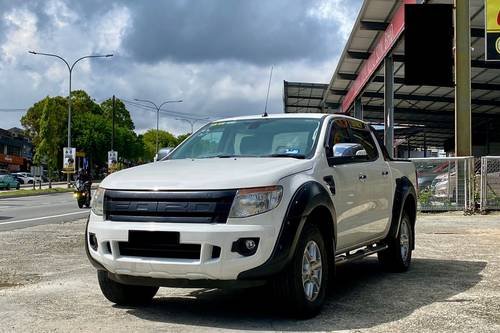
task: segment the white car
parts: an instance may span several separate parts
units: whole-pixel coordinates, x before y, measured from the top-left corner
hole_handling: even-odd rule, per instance
[[[159,287],[212,287],[253,286],[265,283],[273,283],[278,296],[290,313],[299,317],[311,317],[321,309],[336,265],[377,253],[381,265],[388,270],[402,272],[409,268],[413,249],[416,216],[415,169],[411,162],[391,159],[368,125],[353,118],[335,115],[308,114],[280,115],[244,117],[216,121],[204,126],[174,150],[165,160],[116,172],[104,179],[95,193],[86,232],[87,255],[98,271],[98,278],[103,295],[116,304],[136,304],[151,301]],[[344,149],[347,145],[360,145],[364,149]]]
[[[14,174],[23,181],[23,184],[33,184],[34,180],[34,177],[30,174],[26,172],[18,172]]]

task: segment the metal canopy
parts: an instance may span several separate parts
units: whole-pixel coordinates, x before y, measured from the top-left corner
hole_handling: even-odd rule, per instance
[[[454,88],[433,86],[408,86],[403,84],[404,72],[404,33],[393,48],[395,77],[394,81],[394,116],[396,124],[421,127],[423,130],[411,138],[412,144],[422,146],[425,140],[428,145],[443,147],[446,141],[453,140],[454,134]],[[335,112],[346,111],[353,115],[352,105],[348,110],[340,110],[341,106],[364,64],[369,57],[403,1],[399,0],[365,0],[353,28],[328,87],[319,105],[323,108],[321,112]],[[484,136],[488,136],[488,140],[500,142],[500,131],[494,129],[500,127],[500,63],[484,62],[484,0],[471,0],[471,43],[473,48],[472,57],[472,120],[473,144],[484,144]],[[383,63],[375,71],[359,96],[363,107],[365,121],[381,122],[383,118],[384,92],[384,71]],[[428,4],[453,3],[453,0],[427,0]],[[285,93],[285,112],[304,112],[287,107],[287,98]],[[300,100],[305,105],[309,102]]]

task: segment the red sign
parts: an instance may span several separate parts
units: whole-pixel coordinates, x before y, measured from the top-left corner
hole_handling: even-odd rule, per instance
[[[9,164],[23,165],[23,158],[18,156],[8,155],[0,154],[0,162],[4,163]]]
[[[379,40],[374,50],[368,59],[363,65],[356,79],[351,86],[342,103],[342,107],[341,111],[345,113],[347,112],[359,94],[364,88],[367,83],[396,42],[404,31],[405,23],[405,17],[404,12],[405,4],[416,4],[418,0],[403,0],[401,5],[395,14],[391,22],[384,33]]]

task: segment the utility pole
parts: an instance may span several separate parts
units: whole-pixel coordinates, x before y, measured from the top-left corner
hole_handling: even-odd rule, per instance
[[[111,147],[111,151],[114,151],[114,146],[115,128],[115,95],[113,95],[112,100],[112,132]]]

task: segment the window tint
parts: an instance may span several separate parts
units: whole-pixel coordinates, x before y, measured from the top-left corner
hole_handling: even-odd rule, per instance
[[[350,158],[353,162],[358,161],[368,161],[376,159],[378,157],[378,153],[376,145],[369,130],[364,123],[356,120],[338,119],[334,121],[332,128],[331,141],[332,152],[328,155],[335,157],[341,157]]]

